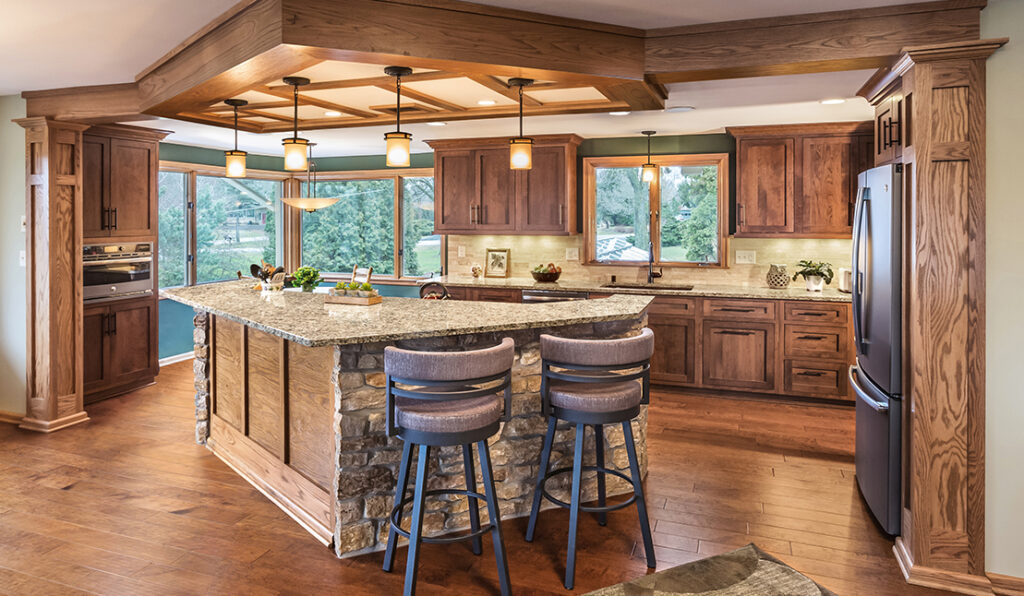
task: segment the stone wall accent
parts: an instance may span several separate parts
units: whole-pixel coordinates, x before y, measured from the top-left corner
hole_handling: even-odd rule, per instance
[[[201,445],[205,445],[209,436],[210,387],[209,316],[207,312],[197,309],[193,321],[194,358],[193,363],[195,395],[194,399],[196,414],[196,442]]]
[[[335,553],[339,556],[350,556],[384,548],[388,532],[387,515],[391,508],[403,442],[386,436],[383,352],[386,343],[336,346],[335,350],[337,446]],[[546,421],[540,412],[540,360],[539,337],[543,332],[570,337],[612,338],[633,335],[645,324],[645,319],[564,327],[413,340],[397,342],[398,347],[420,350],[453,351],[476,349],[498,344],[503,337],[512,337],[516,341],[510,420],[488,441],[502,518],[529,515]],[[448,533],[469,528],[468,499],[462,496],[428,497],[424,523],[426,536]],[[464,488],[464,471],[461,447],[433,448],[429,468],[428,490],[444,488]],[[605,428],[606,466],[629,475],[622,426]],[[551,469],[571,467],[575,436],[573,426],[564,422],[559,424],[552,450]],[[632,424],[642,472],[646,476],[646,406]],[[549,481],[548,490],[559,499],[569,501],[570,473]],[[596,474],[584,474],[584,500],[596,499]],[[631,490],[626,482],[608,475],[608,494],[623,494]],[[593,428],[587,428],[585,465],[592,465],[595,461]],[[482,492],[479,461],[474,450],[477,490]],[[486,505],[481,501],[481,518],[487,520]],[[545,500],[545,508],[555,507]]]

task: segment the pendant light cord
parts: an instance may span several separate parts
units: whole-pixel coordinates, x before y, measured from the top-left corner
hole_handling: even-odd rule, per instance
[[[401,76],[396,76],[396,132],[400,132],[401,116]]]
[[[234,108],[234,151],[237,152],[238,150],[238,108],[237,104]]]
[[[297,126],[298,128],[298,93],[299,85],[295,84],[293,87],[293,103],[294,107],[293,116],[294,129],[293,138],[297,139],[298,137]]]
[[[651,162],[651,135],[647,134],[647,161],[649,165]]]
[[[520,131],[519,137],[523,139],[523,85],[519,85],[519,133]]]

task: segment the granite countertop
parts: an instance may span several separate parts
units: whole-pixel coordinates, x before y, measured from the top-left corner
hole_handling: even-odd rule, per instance
[[[367,306],[324,304],[324,293],[276,292],[265,294],[252,289],[252,280],[213,283],[160,290],[160,296],[310,347],[422,338],[552,327],[638,318],[651,301],[651,297],[639,295],[617,295],[604,300],[533,304],[431,300],[385,297],[380,305]]]
[[[808,292],[802,281],[792,283],[787,289],[771,289],[764,285],[718,284],[694,283],[692,290],[674,290],[655,287],[661,284],[683,284],[689,282],[674,282],[656,281],[653,288],[615,288],[603,287],[603,282],[588,280],[575,280],[563,278],[553,283],[539,283],[530,278],[475,278],[467,276],[445,276],[423,281],[437,281],[447,285],[462,287],[578,291],[621,295],[676,296],[800,300],[806,301],[851,302],[851,295],[839,291],[833,287],[827,287],[821,292]]]

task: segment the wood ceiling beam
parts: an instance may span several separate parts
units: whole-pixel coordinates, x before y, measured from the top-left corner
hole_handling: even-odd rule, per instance
[[[353,79],[313,82],[301,88],[306,91],[376,86],[393,82],[395,78],[385,75],[377,77],[369,77]],[[437,71],[415,73],[402,77],[403,82],[442,80],[463,77],[461,73]],[[291,90],[289,85],[277,85],[268,87],[275,90]]]
[[[298,100],[300,105],[309,105],[319,107],[324,109],[337,111],[364,118],[368,118],[377,117],[376,113],[345,105],[327,101],[305,95],[299,93]],[[289,99],[293,99],[293,92],[289,86],[283,90],[275,90],[268,87],[263,89],[257,89],[257,91]]]
[[[191,112],[183,112],[176,115],[174,119],[197,123],[217,126],[225,128],[234,129],[234,124],[233,119],[223,118],[210,114]],[[265,128],[262,123],[247,122],[239,119],[238,128],[246,132],[259,133],[266,132]]]
[[[40,91],[26,91],[21,94],[26,101],[26,109],[27,117],[45,117],[55,120],[71,120],[89,123],[109,123],[152,118],[143,114],[139,96],[138,85],[134,83],[79,87]]]
[[[466,77],[479,84],[510,99],[518,102],[519,98],[519,92],[510,88],[507,84],[496,77],[489,75],[468,74]],[[538,106],[543,103],[531,97],[524,92],[523,97],[523,103],[527,106]]]
[[[645,46],[645,69],[649,79],[662,84],[702,80],[845,70],[883,67],[905,47],[953,41],[977,40],[980,34],[980,12],[987,0],[943,0],[935,2],[696,25],[648,31]]]
[[[407,87],[403,87],[401,96],[410,98],[429,105],[435,106],[443,110],[456,112],[465,110],[465,107]],[[376,85],[376,87],[393,93],[397,93],[397,86],[393,83]]]
[[[239,108],[240,113],[245,111],[252,110],[270,109],[274,108],[289,107],[293,105],[292,101],[285,101],[252,102]],[[206,111],[213,112],[232,112],[233,110],[232,106],[222,105],[216,105],[211,107]]]

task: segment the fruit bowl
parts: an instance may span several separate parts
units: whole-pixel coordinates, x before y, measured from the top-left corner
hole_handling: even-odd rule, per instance
[[[561,274],[561,271],[543,272],[531,271],[533,278],[538,282],[554,282],[558,280]]]

